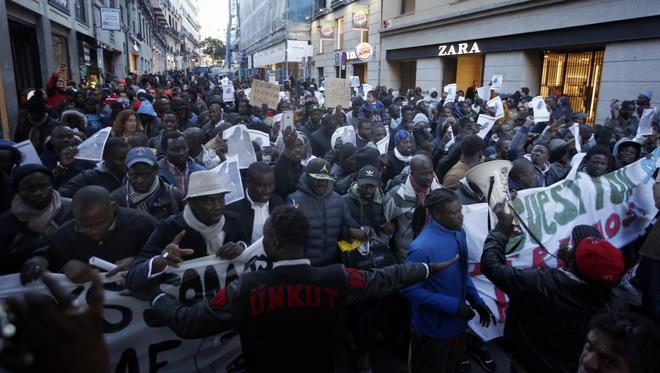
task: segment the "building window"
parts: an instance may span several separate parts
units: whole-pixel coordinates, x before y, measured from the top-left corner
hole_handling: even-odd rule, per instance
[[[336,49],[339,50],[343,49],[344,41],[344,17],[337,19],[337,45]]]
[[[69,14],[68,5],[68,0],[49,0],[49,3],[56,8],[67,14]]]
[[[369,32],[366,30],[362,30],[364,31],[360,31],[360,41],[361,43],[365,42],[368,43],[369,36]]]
[[[402,3],[401,10],[401,15],[406,14],[414,12],[415,8],[415,0],[401,0],[401,5]]]
[[[317,53],[322,54],[324,53],[323,47],[324,43],[324,41],[325,40],[321,39],[319,41],[319,52]]]
[[[576,52],[545,52],[544,56],[540,92],[541,96],[568,96],[573,112],[584,112],[587,117],[587,123],[592,124],[594,123],[603,65],[604,49]]]
[[[76,0],[75,7],[75,15],[77,20],[83,23],[87,23],[86,15],[86,11],[85,0]]]

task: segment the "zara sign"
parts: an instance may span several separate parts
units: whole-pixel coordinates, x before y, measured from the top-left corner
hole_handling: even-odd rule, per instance
[[[447,56],[468,54],[472,54],[481,53],[477,42],[466,42],[462,43],[448,44],[439,45],[439,51],[438,56]]]

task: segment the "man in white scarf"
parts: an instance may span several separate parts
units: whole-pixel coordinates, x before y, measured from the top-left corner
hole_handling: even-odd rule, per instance
[[[246,249],[245,241],[249,241],[241,225],[239,217],[234,212],[225,211],[225,195],[230,192],[223,185],[216,170],[206,170],[192,173],[189,181],[184,212],[161,221],[145,245],[137,260],[138,264],[130,270],[127,279],[127,287],[133,291],[142,291],[155,278],[165,272],[168,266],[177,267],[183,260],[212,255],[225,259],[234,259]]]

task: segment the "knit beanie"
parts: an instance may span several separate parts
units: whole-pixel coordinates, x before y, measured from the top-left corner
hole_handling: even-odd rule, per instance
[[[12,179],[13,187],[14,191],[18,191],[18,187],[21,180],[26,177],[34,173],[40,172],[46,174],[50,178],[52,183],[54,184],[54,176],[52,171],[42,165],[38,164],[25,164],[15,168],[12,172]]]

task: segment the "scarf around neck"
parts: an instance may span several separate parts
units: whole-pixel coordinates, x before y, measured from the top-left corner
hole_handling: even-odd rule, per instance
[[[185,223],[200,234],[203,237],[206,244],[206,250],[208,255],[215,255],[223,244],[225,236],[223,229],[226,217],[222,216],[219,222],[213,225],[208,226],[201,222],[196,218],[189,205],[186,205],[184,209],[183,216]]]
[[[395,146],[394,151],[395,157],[399,160],[403,162],[408,163],[412,157],[412,155],[405,156],[400,153],[396,147]]]
[[[32,231],[39,234],[44,237],[50,237],[60,227],[54,220],[62,207],[61,196],[56,190],[53,190],[50,203],[43,209],[36,209],[26,204],[17,194],[13,199],[11,207],[11,211],[16,217],[20,221],[27,224],[28,228]]]
[[[157,175],[153,183],[147,192],[143,193],[140,193],[134,190],[130,182],[127,182],[127,186],[128,190],[127,197],[128,207],[138,209],[145,212],[148,212],[149,202],[153,196],[157,195],[160,189],[160,181]]]

